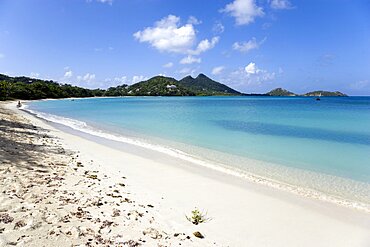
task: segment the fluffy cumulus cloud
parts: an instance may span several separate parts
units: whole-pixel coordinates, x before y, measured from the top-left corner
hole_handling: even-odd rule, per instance
[[[181,26],[179,17],[173,15],[169,15],[161,20],[156,22],[153,27],[148,27],[141,31],[134,33],[134,37],[140,42],[147,42],[153,47],[163,52],[186,53],[193,45],[195,41],[196,36],[196,32],[194,28],[193,24],[189,23]]]
[[[248,41],[244,42],[235,42],[232,47],[235,50],[246,53],[254,49],[258,49],[262,43],[266,40],[266,38],[259,42],[258,43],[255,37],[254,37]]]
[[[77,80],[80,82],[92,83],[95,79],[96,78],[95,74],[86,73],[84,76],[77,76]]]
[[[152,27],[146,28],[133,34],[138,41],[148,43],[156,49],[162,52],[176,53],[190,55],[199,55],[204,52],[213,48],[219,41],[219,37],[217,36],[210,39],[203,39],[197,45],[196,40],[196,31],[194,25],[197,25],[201,23],[199,20],[192,16],[191,16],[186,24],[181,25],[179,16],[170,15],[156,22]],[[200,58],[191,58],[195,62],[200,61]],[[186,56],[183,61],[190,61]]]
[[[194,57],[194,56],[189,55],[180,60],[180,64],[186,64],[201,63],[201,58]]]
[[[213,68],[211,73],[214,75],[218,75],[222,73],[225,67],[223,66],[218,66]]]
[[[271,0],[270,3],[271,8],[276,9],[291,9],[292,7],[291,3],[287,0]]]
[[[253,62],[251,62],[243,68],[240,68],[234,71],[233,71],[224,78],[222,80],[226,83],[234,87],[242,90],[255,89],[262,87],[266,83],[270,83],[276,78],[276,73],[267,71],[268,70],[261,69]]]
[[[255,74],[259,72],[258,68],[257,68],[255,63],[251,62],[245,67],[245,72],[248,74]]]
[[[195,50],[189,51],[191,54],[198,55],[202,53],[215,47],[215,46],[218,42],[219,41],[219,37],[217,35],[215,38],[214,36],[211,40],[205,39],[201,41],[200,41]]]
[[[237,25],[246,25],[251,23],[254,22],[255,18],[258,17],[262,17],[264,14],[262,7],[257,6],[255,0],[234,0],[234,1],[226,5],[224,9],[220,10],[223,12],[227,13],[235,18],[235,21]]]
[[[171,62],[167,63],[162,66],[165,68],[169,68],[173,67],[174,64]]]

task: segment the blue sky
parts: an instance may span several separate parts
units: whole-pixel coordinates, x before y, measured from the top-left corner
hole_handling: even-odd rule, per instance
[[[0,0],[0,73],[12,75],[23,75],[55,80],[91,88],[99,87],[104,88],[124,83],[128,84],[160,74],[179,79],[189,74],[195,76],[199,73],[204,73],[212,78],[244,92],[265,92],[276,87],[283,87],[299,93],[317,89],[342,91],[352,95],[370,95],[370,1],[362,0],[309,0],[305,1],[291,0],[112,0]]]

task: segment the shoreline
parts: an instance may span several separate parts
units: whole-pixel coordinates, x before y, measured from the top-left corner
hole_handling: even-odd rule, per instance
[[[208,170],[212,170],[234,177],[244,179],[257,184],[279,190],[284,191],[303,197],[315,200],[332,203],[344,207],[370,213],[370,204],[358,201],[308,187],[298,185],[257,174],[238,168],[225,165],[220,163],[208,161],[189,154],[181,150],[167,146],[158,145],[154,143],[146,142],[92,128],[83,128],[87,127],[86,123],[73,119],[47,114],[51,117],[41,116],[45,113],[27,110],[27,106],[19,109],[43,121],[51,122],[50,124],[60,130],[80,136],[83,133],[94,138],[84,137],[93,141],[101,142],[105,139],[109,139],[106,145],[113,147],[116,141],[131,145],[140,147],[144,149],[136,152],[145,152],[149,150],[160,153],[166,156],[170,156],[183,162],[198,166],[205,168],[203,173],[207,173]],[[349,179],[326,174],[320,174],[316,172],[303,170],[296,168],[291,168],[290,175],[295,177],[297,172],[302,172],[305,176],[309,176],[313,177],[318,175],[327,177],[329,181],[337,180],[341,180],[350,184],[354,183],[363,184],[363,182],[351,180]],[[248,159],[251,164],[256,163],[266,163],[266,165],[274,166],[276,164],[250,159]],[[66,124],[65,120],[72,124]],[[109,143],[111,141],[113,144]]]
[[[210,246],[212,240],[204,240],[198,242],[191,229],[178,229],[165,224],[157,212],[157,203],[144,198],[140,198],[132,192],[125,173],[109,171],[92,159],[80,153],[79,149],[71,149],[64,140],[55,135],[59,131],[32,116],[21,111],[14,107],[7,107],[8,102],[0,103],[0,187],[2,192],[0,196],[0,246],[85,246],[169,246],[173,245],[200,246],[204,243]]]
[[[184,164],[174,165],[177,161],[172,160],[150,159],[141,155],[117,150],[84,138],[54,128],[47,123],[28,114],[14,111],[28,119],[36,125],[48,129],[72,150],[79,151],[79,154],[100,164],[101,169],[108,170],[113,173],[126,172],[129,186],[135,195],[143,200],[156,202],[158,216],[165,225],[184,230],[199,229],[206,237],[210,242],[196,242],[201,245],[208,247],[214,240],[222,246],[240,246],[247,242],[255,246],[270,245],[279,246],[329,246],[365,246],[370,243],[370,215],[365,213],[328,203],[305,198],[286,192],[253,183],[214,171]],[[210,222],[194,227],[183,217],[195,208],[208,211],[208,216],[212,218]],[[191,242],[191,246],[197,243]]]

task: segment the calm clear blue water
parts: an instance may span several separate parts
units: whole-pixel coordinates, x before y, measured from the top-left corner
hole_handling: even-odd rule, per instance
[[[122,97],[118,98],[99,98],[68,100],[35,101],[29,104],[29,110],[45,113],[43,117],[53,115],[81,121],[92,127],[103,131],[165,146],[175,148],[198,158],[247,171],[288,183],[311,188],[339,196],[349,197],[366,203],[370,203],[370,97],[324,97],[319,101],[306,97]],[[250,160],[261,161],[261,165],[257,165]],[[87,128],[79,123],[73,123],[74,125]]]

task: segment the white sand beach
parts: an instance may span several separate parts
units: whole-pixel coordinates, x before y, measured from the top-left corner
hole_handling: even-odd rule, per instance
[[[70,130],[65,131],[16,108],[16,103],[1,103],[1,112],[0,189],[0,246],[14,245],[23,246],[140,246],[334,246],[370,246],[370,214],[330,203],[303,197],[287,192],[265,186],[182,161],[175,158],[137,147],[115,148],[105,144],[103,140]],[[197,226],[185,219],[195,207],[207,213],[208,221]],[[198,230],[204,236],[202,240],[192,234]]]

